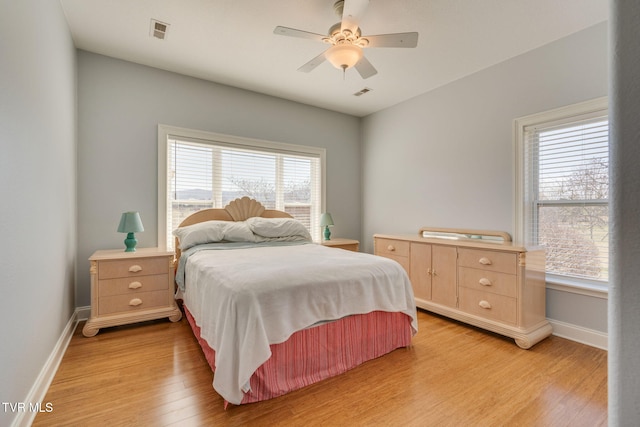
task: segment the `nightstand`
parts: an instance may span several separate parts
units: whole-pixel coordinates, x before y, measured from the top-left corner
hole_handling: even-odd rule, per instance
[[[335,238],[330,240],[324,240],[320,243],[324,246],[327,246],[337,248],[358,252],[359,250],[359,241],[357,240],[341,238]]]
[[[174,253],[154,248],[141,248],[132,253],[121,250],[98,250],[89,258],[91,279],[91,315],[83,329],[83,335],[87,337],[95,336],[101,328],[167,317],[173,322],[180,320],[182,315],[174,300]]]

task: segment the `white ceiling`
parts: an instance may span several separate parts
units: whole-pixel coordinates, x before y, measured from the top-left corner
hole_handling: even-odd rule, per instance
[[[308,74],[296,71],[299,67],[326,49],[328,45],[311,40],[273,35],[274,28],[279,25],[322,34],[341,19],[333,12],[333,0],[60,0],[77,48],[125,60],[358,116],[365,116],[608,19],[608,0],[372,0],[359,24],[364,35],[416,31],[420,33],[416,49],[365,48],[365,55],[378,70],[378,74],[364,81],[353,68],[344,75],[326,62]],[[154,19],[170,24],[166,40],[150,37],[150,19]],[[358,98],[352,95],[365,87],[372,88],[370,92]]]

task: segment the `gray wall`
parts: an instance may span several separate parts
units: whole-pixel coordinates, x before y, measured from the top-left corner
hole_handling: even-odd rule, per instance
[[[499,64],[365,118],[362,125],[363,151],[363,246],[368,252],[373,250],[372,237],[374,233],[416,233],[421,226],[430,226],[503,230],[514,234],[514,151],[513,122],[515,118],[607,95],[608,69],[608,49],[607,24],[603,23]],[[553,291],[548,294],[547,316],[552,319],[602,332],[607,332],[606,299]],[[584,317],[585,307],[589,307],[588,323]]]
[[[0,142],[2,149],[0,160],[1,203],[0,208],[0,234],[4,242],[0,247],[0,324],[0,402],[23,402],[74,312],[74,266],[76,250],[76,111],[75,50],[59,2],[40,0],[0,0]],[[17,414],[0,407],[0,425],[8,425]]]
[[[640,328],[640,222],[640,119],[640,8],[640,1],[612,1],[612,37],[611,44],[612,72],[610,90],[611,136],[611,165],[612,193],[611,197],[612,243],[610,267],[612,282],[609,305],[610,332],[609,373],[609,426],[640,426]]]
[[[95,250],[122,247],[124,236],[115,232],[122,211],[138,210],[146,231],[136,234],[139,247],[155,246],[157,242],[157,125],[162,124],[259,139],[327,148],[327,210],[331,212],[336,224],[332,232],[337,236],[360,239],[360,171],[359,119],[354,117],[139,65],[87,52],[79,51],[78,56],[78,228],[79,237],[78,258],[77,307],[90,304],[90,285],[87,259]]]

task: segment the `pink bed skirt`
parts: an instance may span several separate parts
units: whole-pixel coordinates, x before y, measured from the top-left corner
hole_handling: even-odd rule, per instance
[[[343,373],[367,361],[381,356],[401,347],[410,346],[412,334],[410,317],[402,313],[393,313],[376,311],[368,314],[351,316],[315,327],[296,332],[286,342],[270,345],[272,356],[253,375],[250,380],[251,390],[243,396],[242,404],[256,402],[277,397],[306,386]],[[200,329],[196,324],[191,314],[185,305],[185,314],[211,368],[215,373],[215,352],[200,335]]]

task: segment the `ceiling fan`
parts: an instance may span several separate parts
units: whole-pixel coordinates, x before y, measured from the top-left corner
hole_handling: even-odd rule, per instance
[[[309,39],[324,42],[331,45],[327,50],[300,67],[297,71],[310,72],[326,60],[339,69],[343,69],[343,74],[350,68],[355,67],[362,78],[366,79],[377,74],[377,70],[363,55],[362,48],[413,48],[417,46],[418,32],[397,33],[367,36],[363,36],[359,27],[359,21],[364,14],[370,0],[339,0],[334,3],[334,10],[341,20],[330,28],[327,35],[319,34],[281,26],[277,26],[274,30],[274,34]]]

